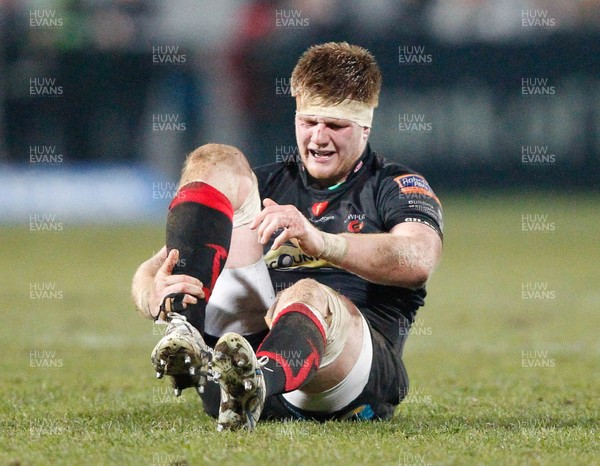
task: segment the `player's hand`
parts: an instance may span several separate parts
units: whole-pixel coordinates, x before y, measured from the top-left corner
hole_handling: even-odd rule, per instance
[[[294,205],[280,205],[267,197],[263,202],[264,209],[259,213],[250,225],[250,229],[257,230],[258,239],[261,244],[266,244],[274,233],[281,231],[275,239],[271,249],[274,250],[280,247],[287,241],[297,242],[298,246],[307,254],[316,256],[322,251],[324,246],[322,236],[319,230],[312,225],[300,211]]]
[[[203,284],[196,278],[186,275],[172,275],[172,272],[179,259],[179,251],[175,249],[171,250],[167,256],[165,247],[156,259],[163,261],[160,265],[155,276],[149,296],[149,306],[153,315],[158,315],[160,306],[167,295],[174,293],[184,293],[183,304],[184,308],[189,304],[196,304],[199,299],[203,299],[205,295],[202,288]]]

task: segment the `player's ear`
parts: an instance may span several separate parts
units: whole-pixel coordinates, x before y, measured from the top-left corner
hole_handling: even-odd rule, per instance
[[[367,141],[370,134],[371,127],[363,127],[362,138],[365,143]]]

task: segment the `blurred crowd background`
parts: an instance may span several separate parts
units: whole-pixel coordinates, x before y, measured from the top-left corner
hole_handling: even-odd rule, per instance
[[[0,171],[4,172],[3,185],[15,179],[32,184],[49,174],[68,179],[72,171],[109,168],[149,173],[149,182],[176,180],[184,156],[202,143],[221,142],[239,146],[254,165],[288,160],[296,154],[293,124],[295,105],[289,93],[289,76],[299,55],[310,45],[330,40],[344,40],[367,47],[376,57],[383,72],[384,84],[371,138],[373,148],[424,173],[438,189],[521,189],[525,187],[596,189],[600,164],[600,0],[178,0],[0,0]]]

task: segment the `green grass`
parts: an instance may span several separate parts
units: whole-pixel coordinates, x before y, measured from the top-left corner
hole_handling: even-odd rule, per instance
[[[152,324],[137,316],[129,299],[130,279],[137,265],[160,247],[164,232],[161,226],[80,226],[65,224],[62,232],[29,232],[28,226],[1,228],[2,310],[0,376],[0,463],[5,464],[325,464],[329,465],[488,464],[600,464],[598,396],[600,392],[600,293],[597,270],[600,259],[596,233],[600,230],[599,200],[578,196],[516,195],[502,198],[484,197],[475,200],[447,197],[445,204],[446,225],[445,256],[430,282],[427,306],[420,311],[413,335],[408,340],[405,357],[412,383],[411,391],[391,422],[361,423],[264,422],[254,433],[216,433],[215,422],[204,414],[196,393],[186,391],[178,402],[171,394],[167,381],[155,380],[148,354],[160,336]],[[521,232],[521,214],[545,213],[556,228],[548,232]],[[537,283],[553,292],[552,298],[523,300],[522,284]],[[54,299],[31,299],[31,285],[55,286]],[[523,367],[523,351],[530,364],[547,367]]]

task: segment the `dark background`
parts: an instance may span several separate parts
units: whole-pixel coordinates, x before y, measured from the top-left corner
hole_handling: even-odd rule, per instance
[[[600,164],[600,1],[575,2],[407,1],[325,2],[295,1],[103,1],[47,1],[42,9],[37,3],[1,1],[0,34],[0,170],[19,173],[30,170],[58,170],[66,180],[72,170],[118,166],[152,172],[152,180],[175,180],[185,154],[208,141],[238,145],[254,165],[277,161],[282,153],[294,153],[294,101],[289,95],[289,76],[298,57],[309,45],[331,40],[344,40],[364,46],[376,56],[385,78],[370,142],[377,151],[423,172],[437,190],[596,189]],[[61,96],[30,95],[30,79],[51,77],[62,90]],[[522,95],[522,79],[541,78],[553,89],[551,95]],[[60,163],[32,163],[31,149],[48,145],[63,156]],[[430,131],[400,132],[399,115],[417,116],[429,124]],[[169,114],[184,123],[185,130],[154,131],[152,119]],[[400,47],[419,47],[426,63],[416,64],[399,63]],[[527,146],[553,155],[552,162],[524,163],[522,153]],[[34,26],[31,20],[49,14],[59,23]],[[177,48],[176,62],[163,63],[166,47]],[[546,16],[546,24],[523,25],[524,17]]]

